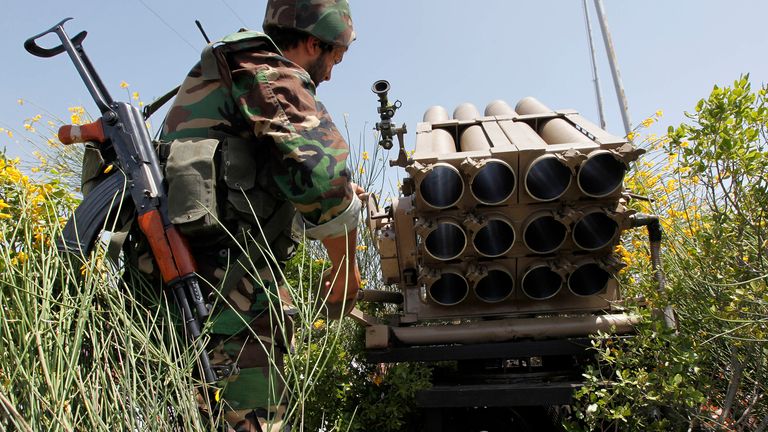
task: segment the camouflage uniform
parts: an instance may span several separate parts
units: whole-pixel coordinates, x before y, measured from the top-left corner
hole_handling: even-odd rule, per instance
[[[202,276],[213,287],[220,286],[240,254],[240,245],[247,244],[250,261],[233,285],[221,292],[211,319],[212,340],[208,350],[214,366],[232,365],[234,373],[222,383],[222,404],[227,422],[239,431],[250,422],[265,425],[265,417],[282,415],[277,405],[286,403],[281,375],[283,353],[289,348],[292,334],[291,322],[282,309],[290,300],[280,286],[279,273],[274,270],[293,253],[295,231],[291,228],[295,208],[305,236],[318,239],[341,236],[358,226],[360,203],[351,188],[347,160],[349,149],[322,103],[315,97],[315,85],[306,71],[289,60],[264,34],[242,30],[208,46],[199,61],[188,74],[165,121],[161,141],[171,142],[166,174],[169,184],[169,217],[189,238]],[[326,35],[328,43],[348,45],[354,39],[347,1],[279,0],[270,2],[264,24],[297,28],[297,19],[306,19],[308,11],[288,17],[289,5],[313,9],[315,4],[324,4],[325,12],[315,15],[313,32]],[[273,250],[274,260],[266,259],[258,250],[267,245]],[[270,422],[279,425],[279,417]]]

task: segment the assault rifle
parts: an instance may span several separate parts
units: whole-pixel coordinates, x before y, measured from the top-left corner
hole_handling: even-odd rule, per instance
[[[169,220],[167,213],[167,198],[161,169],[144,118],[137,108],[128,103],[113,100],[85,53],[82,43],[88,32],[83,31],[70,39],[62,26],[72,18],[66,18],[50,29],[28,39],[24,44],[25,49],[35,56],[47,58],[66,52],[70,57],[101,113],[101,118],[89,124],[64,126],[59,129],[59,139],[64,144],[94,142],[105,158],[105,162],[114,167],[82,202],[64,228],[61,249],[82,253],[90,252],[102,228],[121,209],[125,210],[126,206],[135,213],[140,229],[147,239],[166,286],[172,293],[181,311],[187,336],[199,355],[202,377],[206,383],[214,383],[217,379],[201,340],[200,321],[210,314],[202,294],[194,260],[186,240]],[[52,48],[43,48],[37,44],[37,39],[55,32],[62,44]],[[130,199],[125,194],[126,189]]]

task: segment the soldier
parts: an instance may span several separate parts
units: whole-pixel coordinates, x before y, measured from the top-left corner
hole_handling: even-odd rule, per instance
[[[209,352],[223,388],[217,396],[226,422],[237,431],[282,430],[279,423],[285,407],[284,384],[278,372],[292,335],[291,322],[279,305],[290,301],[280,287],[279,268],[293,253],[298,233],[323,242],[333,267],[324,277],[327,316],[340,319],[352,309],[361,280],[355,259],[356,234],[363,190],[351,181],[347,161],[349,149],[322,103],[315,96],[316,86],[329,79],[355,37],[347,0],[268,0],[263,33],[242,30],[206,47],[198,64],[188,73],[169,112],[162,131],[162,140],[171,144],[165,147],[170,218],[189,239],[202,276],[210,285],[211,298],[219,298],[212,313]]]

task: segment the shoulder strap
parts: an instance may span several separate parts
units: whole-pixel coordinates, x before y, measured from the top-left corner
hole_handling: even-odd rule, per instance
[[[145,121],[160,108],[177,94],[180,89],[181,85],[179,85],[151,103],[144,107],[142,113]]]
[[[227,53],[257,48],[263,49],[277,53],[282,54],[278,47],[275,44],[266,34],[260,32],[243,29],[226,36],[220,40],[209,44],[204,48],[201,57],[201,72],[203,80],[216,80],[222,78],[221,73],[220,62]]]
[[[218,63],[214,50],[221,46],[229,45],[238,50],[246,49],[261,45],[267,49],[278,53],[282,53],[269,36],[263,33],[249,30],[242,29],[239,31],[226,36],[219,41],[208,44],[203,50],[201,57],[201,65],[203,78],[207,80],[218,79],[220,78]],[[146,120],[170,100],[177,94],[181,86],[179,85],[143,108],[143,117]]]

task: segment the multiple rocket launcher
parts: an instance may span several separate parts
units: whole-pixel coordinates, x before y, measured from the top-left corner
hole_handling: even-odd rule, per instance
[[[573,111],[553,111],[532,97],[522,99],[514,109],[501,100],[490,103],[482,116],[471,103],[458,106],[451,117],[443,107],[435,106],[427,110],[418,128],[415,150],[408,166],[402,196],[393,205],[390,214],[373,217],[385,283],[398,283],[404,294],[404,322],[430,319],[542,313],[582,312],[608,310],[619,297],[615,274],[623,266],[613,252],[623,230],[628,229],[630,212],[624,205],[623,180],[629,163],[642,153],[625,140],[610,134]]]

